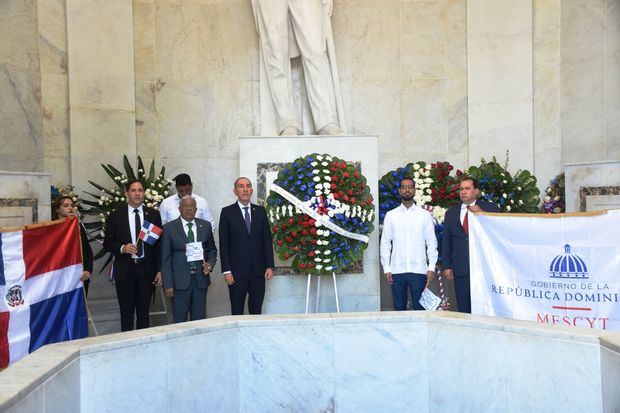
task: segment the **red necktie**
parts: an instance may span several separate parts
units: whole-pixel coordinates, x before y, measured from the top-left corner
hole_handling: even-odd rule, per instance
[[[462,225],[464,230],[467,236],[468,234],[468,212],[470,208],[469,204],[466,208],[467,208],[466,213],[464,217]]]

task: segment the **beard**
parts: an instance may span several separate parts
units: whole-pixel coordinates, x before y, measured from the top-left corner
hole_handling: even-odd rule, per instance
[[[414,197],[412,196],[402,196],[401,199],[403,201],[409,202],[413,200]]]

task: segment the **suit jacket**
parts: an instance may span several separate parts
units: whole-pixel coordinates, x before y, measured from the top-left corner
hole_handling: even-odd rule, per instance
[[[460,221],[461,202],[446,211],[442,239],[442,267],[445,269],[452,269],[455,277],[464,277],[469,276],[469,252],[468,237],[464,230]],[[477,200],[476,203],[484,212],[500,212],[499,208],[496,204],[481,200]]]
[[[191,282],[190,265],[187,261],[185,252],[186,250],[185,246],[188,242],[181,218],[180,217],[165,224],[163,228],[164,232],[161,239],[161,252],[162,262],[161,267],[164,288],[171,288],[183,290],[189,288]],[[195,241],[203,243],[203,252],[204,260],[209,262],[213,269],[216,263],[217,251],[212,232],[211,224],[207,221],[201,219],[195,218],[196,227],[195,230]],[[198,287],[205,290],[210,284],[210,280],[209,275],[205,276],[202,270],[202,263],[198,263],[197,274],[197,279]]]
[[[273,247],[270,229],[265,208],[251,203],[251,231],[248,235],[243,215],[236,201],[235,203],[222,209],[220,217],[219,232],[220,255],[222,272],[231,271],[236,279],[250,276],[263,277],[266,269],[274,267]]]
[[[131,237],[127,207],[125,206],[112,212],[107,221],[103,246],[108,252],[112,253],[114,257],[113,270],[113,275],[116,280],[122,280],[126,278],[129,270],[131,255],[119,252],[122,245],[136,242]],[[147,276],[152,280],[160,269],[160,243],[159,241],[153,246],[143,242],[144,256]],[[161,228],[161,219],[158,211],[149,207],[143,206],[143,215],[145,220]]]

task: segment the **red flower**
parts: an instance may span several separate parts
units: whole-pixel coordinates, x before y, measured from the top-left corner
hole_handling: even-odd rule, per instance
[[[347,165],[345,162],[342,162],[340,165],[341,169],[344,169],[342,170],[346,169]]]
[[[303,263],[299,263],[298,266],[301,270],[302,269],[306,268],[306,265]]]
[[[285,239],[288,243],[291,243],[292,242],[292,238],[287,236]]]
[[[292,248],[294,252],[298,252],[302,249],[298,246],[296,246]]]
[[[286,225],[285,223],[281,223],[280,225],[280,229],[284,230],[286,229]]]
[[[316,222],[316,220],[314,219],[310,219],[309,222],[310,225],[314,225]]]
[[[292,231],[291,234],[292,237],[296,237],[298,236],[298,232],[296,231]]]
[[[307,236],[308,235],[308,231],[304,229],[301,231],[301,233],[303,236]]]
[[[338,199],[339,196],[338,193],[334,193],[332,194],[334,198],[334,199]]]
[[[294,222],[295,221],[291,218],[289,218],[288,221],[288,223],[292,225]]]
[[[278,246],[282,246],[283,243],[282,240],[277,240],[276,242]]]
[[[357,178],[361,177],[360,176],[359,172],[357,171],[354,172],[354,177]]]
[[[314,257],[315,256],[315,252],[314,251],[310,251],[306,254],[310,257]]]
[[[349,178],[350,176],[348,172],[344,172],[343,174],[344,178]]]
[[[290,258],[290,254],[288,253],[284,253],[284,255],[283,255],[285,259],[286,259]]]
[[[316,235],[317,229],[314,227],[310,229],[310,233],[313,235]]]
[[[272,228],[272,232],[275,233],[277,232],[278,228],[277,224],[276,226],[275,224]]]
[[[307,265],[306,263],[306,268],[310,269],[313,268],[314,268],[314,264],[310,263],[308,263]]]
[[[350,201],[353,203],[357,202],[356,201],[354,197],[353,197],[349,199],[351,200]]]
[[[348,195],[353,195],[353,190],[351,189],[350,188],[347,192]]]

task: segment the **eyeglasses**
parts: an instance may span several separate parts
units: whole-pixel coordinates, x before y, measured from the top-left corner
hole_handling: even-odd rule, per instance
[[[401,185],[400,188],[403,189],[414,189],[415,187],[415,185]]]

